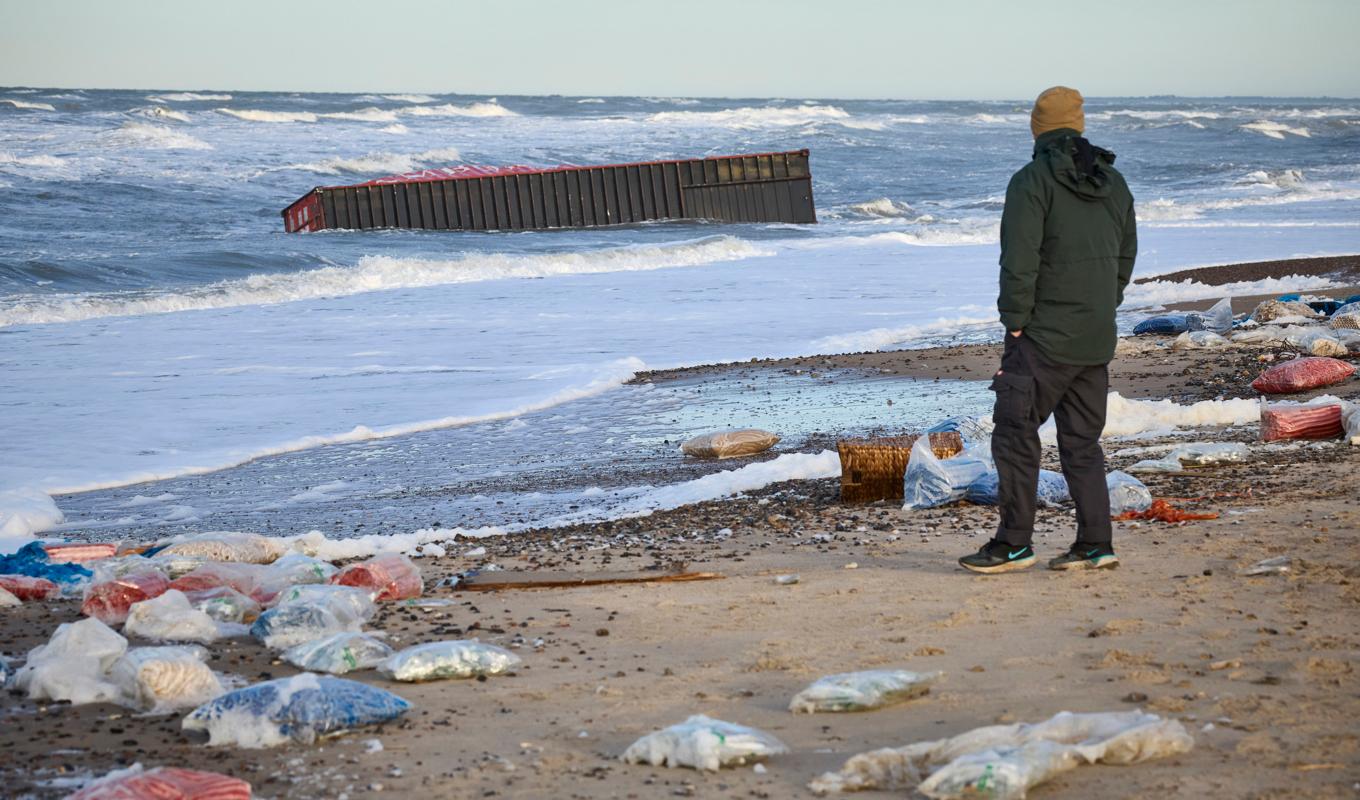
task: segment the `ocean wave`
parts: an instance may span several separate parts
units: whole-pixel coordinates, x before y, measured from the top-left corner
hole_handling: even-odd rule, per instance
[[[404,102],[416,104],[429,103],[435,102],[436,98],[426,94],[389,94],[380,96],[384,99],[400,102]]]
[[[318,118],[317,114],[310,112],[295,112],[248,109],[241,110],[225,108],[216,108],[218,112],[246,121],[271,123],[316,122]]]
[[[29,102],[10,98],[0,98],[0,103],[7,103],[18,109],[50,111],[55,111],[54,106],[44,103]]]
[[[424,164],[457,162],[462,159],[456,148],[442,148],[413,154],[373,153],[354,158],[331,158],[316,162],[294,164],[284,168],[303,170],[324,174],[338,174],[344,172],[364,174],[394,174],[412,172]]]
[[[753,129],[769,127],[791,127],[823,122],[829,122],[848,127],[871,126],[881,127],[883,123],[859,121],[853,119],[851,114],[836,106],[824,105],[742,107],[717,111],[664,111],[649,115],[645,121],[658,124],[725,127],[737,129]]]
[[[378,364],[370,364],[351,367],[329,366],[310,366],[304,367],[258,364],[213,369],[214,374],[225,375],[264,374],[279,375],[295,375],[315,379],[320,379],[401,374],[439,374],[481,372],[491,372],[493,368],[483,367],[436,365],[406,366],[389,366]]]
[[[1204,111],[1189,109],[1151,110],[1118,109],[1109,111],[1089,112],[1085,115],[1088,120],[1107,121],[1115,117],[1127,117],[1135,119],[1153,121],[1172,120],[1205,119],[1215,120],[1224,118],[1224,114],[1214,111]]]
[[[353,111],[325,113],[317,115],[322,118],[368,122],[395,122],[397,118],[397,112],[390,110],[386,110],[375,107],[369,107]]]
[[[940,318],[929,324],[916,324],[894,328],[878,328],[828,337],[815,341],[812,345],[816,353],[823,354],[873,351],[908,342],[916,343],[922,340],[946,338],[955,335],[966,329],[999,325],[998,317],[994,312],[986,316],[963,316],[952,318]]]
[[[1330,288],[1341,285],[1326,277],[1302,275],[1290,275],[1283,277],[1244,282],[1210,285],[1193,280],[1176,282],[1157,280],[1131,284],[1126,290],[1123,308],[1132,308],[1226,297],[1271,294]]]
[[[495,101],[488,101],[462,106],[454,104],[446,104],[435,106],[412,106],[400,109],[401,113],[413,116],[458,117],[507,117],[518,116],[517,113],[505,108]]]
[[[379,132],[397,135],[403,135],[409,133],[409,129],[404,125],[400,123],[395,123],[379,129]]]
[[[1301,137],[1310,137],[1309,129],[1301,127],[1290,127],[1280,123],[1268,120],[1259,120],[1252,123],[1241,125],[1241,129],[1259,133],[1271,138],[1282,140],[1286,138],[1284,134],[1290,134]]]
[[[186,123],[190,122],[190,118],[187,113],[168,109],[162,106],[151,106],[132,109],[131,113],[157,120],[172,120]]]
[[[579,104],[602,104],[606,102],[603,98],[588,97],[590,98],[583,98],[576,101]]]
[[[275,304],[392,290],[508,279],[542,278],[571,275],[653,270],[711,264],[771,254],[749,242],[728,235],[666,245],[634,246],[579,252],[524,256],[477,254],[455,259],[433,259],[365,256],[353,267],[326,267],[302,272],[263,274],[183,291],[152,294],[112,294],[13,298],[0,304],[0,326],[69,322],[87,319]]]
[[[871,218],[896,218],[911,219],[919,216],[913,208],[906,203],[884,197],[873,200],[852,204],[846,208],[848,215]]]
[[[66,160],[57,157],[44,155],[30,156],[18,156],[5,152],[0,152],[0,166],[7,165],[12,165],[24,167],[59,168],[66,166]]]
[[[1305,179],[1301,170],[1295,169],[1286,169],[1273,171],[1258,170],[1248,173],[1236,182],[1237,185],[1246,186],[1267,186],[1279,189],[1294,190],[1301,188],[1305,183]]]
[[[1136,212],[1139,220],[1156,222],[1197,220],[1206,212],[1215,211],[1228,211],[1242,208],[1285,205],[1313,202],[1346,202],[1360,200],[1360,187],[1336,187],[1329,184],[1289,183],[1287,173],[1272,180],[1269,173],[1265,173],[1267,184],[1284,190],[1273,194],[1186,202],[1180,203],[1173,199],[1163,198],[1136,202]]]
[[[163,126],[138,122],[128,122],[118,129],[102,134],[104,140],[118,146],[134,147],[152,149],[211,150],[213,146],[186,133]]]
[[[214,101],[223,102],[233,100],[233,94],[214,94],[187,92],[177,92],[158,95],[147,96],[147,100],[154,102],[183,102]]]

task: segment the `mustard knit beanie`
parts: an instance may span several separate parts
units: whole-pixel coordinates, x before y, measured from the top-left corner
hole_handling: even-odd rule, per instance
[[[1084,131],[1083,97],[1078,90],[1063,86],[1055,86],[1043,91],[1036,100],[1031,115],[1031,127],[1033,136],[1037,138],[1044,133],[1061,128],[1070,128],[1080,133]]]

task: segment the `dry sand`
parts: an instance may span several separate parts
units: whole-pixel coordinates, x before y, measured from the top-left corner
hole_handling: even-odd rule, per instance
[[[681,564],[726,576],[716,581],[482,593],[429,590],[455,605],[427,610],[388,606],[374,624],[399,645],[472,636],[518,649],[526,663],[513,677],[392,686],[370,672],[349,676],[391,687],[416,706],[401,722],[314,745],[255,751],[208,748],[179,729],[179,716],[145,717],[111,705],[36,704],[11,694],[0,701],[6,757],[0,772],[11,796],[61,797],[63,780],[137,763],[214,769],[248,779],[259,797],[780,798],[809,796],[807,780],[863,750],[941,737],[1000,721],[1037,721],[1058,712],[1145,709],[1182,720],[1197,742],[1189,755],[1130,767],[1083,766],[1030,793],[1045,800],[1105,797],[1353,798],[1360,780],[1360,448],[1326,443],[1268,449],[1253,463],[1148,480],[1157,497],[1215,497],[1186,504],[1222,514],[1217,520],[1184,524],[1117,523],[1121,569],[1099,573],[1028,572],[987,578],[962,572],[954,559],[982,545],[995,522],[993,509],[966,506],[905,513],[891,504],[841,505],[835,480],[783,483],[749,495],[628,520],[459,544],[445,558],[423,560],[427,581],[494,563],[510,571],[632,571]],[[758,772],[748,767],[713,774],[621,764],[616,756],[637,737],[695,713],[756,726],[779,736],[794,751]],[[1114,363],[1112,387],[1129,396],[1193,399],[1247,395],[1264,349],[1207,354],[1172,353],[1140,340]],[[792,715],[785,709],[792,694],[824,673],[883,667],[946,671],[946,678],[931,694],[884,710],[854,714]],[[994,369],[996,348],[983,346],[743,364],[720,371],[817,369],[824,364],[923,377],[984,378]],[[70,602],[28,605],[0,616],[6,655],[22,655],[79,612]],[[213,667],[251,681],[294,673],[251,640],[213,645]],[[1043,558],[1066,548],[1072,531],[1070,510],[1044,510],[1036,544]],[[1281,555],[1295,559],[1289,574],[1246,578],[1240,572],[1257,560]],[[1125,467],[1141,456],[1118,451],[1171,440],[1109,442],[1111,467]],[[1254,430],[1204,431],[1196,439],[1249,441]],[[1360,378],[1328,391],[1356,399]],[[799,573],[796,585],[775,585],[776,574]],[[473,560],[457,555],[479,545],[489,552]]]

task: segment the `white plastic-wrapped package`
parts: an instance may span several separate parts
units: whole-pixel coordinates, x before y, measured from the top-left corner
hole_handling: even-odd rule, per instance
[[[294,603],[274,607],[261,614],[250,627],[250,635],[270,649],[284,649],[344,632],[358,632],[362,623],[341,621],[331,610],[323,606],[307,603]]]
[[[1209,330],[1196,330],[1182,333],[1170,344],[1171,350],[1200,349],[1218,349],[1231,347],[1233,343],[1220,334]]]
[[[217,676],[204,661],[206,655],[202,648],[194,646],[134,647],[115,663],[110,671],[110,679],[121,688],[123,703],[139,709],[156,713],[173,711],[195,707],[221,694],[224,690]]]
[[[283,556],[287,551],[287,546],[279,540],[253,533],[225,532],[210,532],[175,538],[159,546],[154,552],[155,557],[180,556],[200,557],[212,561],[263,564],[268,564]]]
[[[1179,722],[1138,711],[1076,714],[1064,711],[1041,723],[985,726],[949,738],[872,751],[851,757],[839,772],[825,773],[808,785],[817,794],[865,790],[900,790],[916,788],[935,800],[980,796],[1002,800],[1022,799],[1027,789],[1061,771],[1085,763],[1129,764],[1186,752],[1193,748],[1193,740]]]
[[[285,660],[303,670],[336,674],[342,674],[355,670],[377,667],[393,654],[393,648],[370,634],[355,632],[345,632],[299,644],[285,650],[282,655]]]
[[[871,670],[826,676],[819,679],[795,695],[789,706],[790,711],[810,713],[824,712],[859,711],[877,708],[925,694],[944,673],[938,671],[922,673],[905,670]]]
[[[1310,355],[1330,357],[1345,357],[1348,353],[1348,348],[1336,337],[1335,332],[1325,329],[1303,329],[1296,332],[1292,331],[1285,337],[1285,343]]]
[[[59,626],[48,642],[31,650],[24,665],[14,674],[14,687],[25,692],[30,699],[66,700],[75,705],[87,703],[117,701],[121,695],[120,688],[108,679],[106,673],[127,650],[127,640],[97,619],[90,618]]]
[[[278,597],[275,603],[275,607],[293,604],[322,606],[330,611],[344,623],[358,625],[372,618],[377,608],[370,590],[359,587],[332,585],[300,585],[284,590]]]
[[[189,641],[206,643],[217,639],[221,636],[217,623],[206,613],[196,608],[182,592],[171,589],[155,598],[135,603],[130,607],[123,631],[126,636],[135,636],[156,641]]]
[[[474,640],[450,640],[419,645],[398,651],[379,666],[379,670],[392,679],[405,682],[427,681],[449,678],[467,678],[500,674],[508,671],[522,663],[522,659],[509,650]]]
[[[5,589],[0,587],[0,607],[13,607],[22,605],[22,601],[12,593]]]
[[[1353,403],[1343,406],[1343,418],[1344,438],[1352,445],[1360,445],[1360,403]]]
[[[1151,459],[1138,462],[1128,468],[1129,473],[1150,472],[1183,472],[1185,467],[1196,467],[1219,466],[1227,464],[1243,463],[1250,458],[1250,449],[1246,444],[1236,442],[1224,443],[1193,443],[1177,447],[1161,459]]]
[[[777,434],[758,429],[741,429],[726,431],[714,432],[693,437],[683,442],[681,448],[683,453],[693,457],[722,459],[753,455],[769,449],[781,439]]]
[[[927,437],[922,436],[913,445],[904,474],[904,510],[930,508],[963,499],[974,482],[995,468],[991,458],[989,444],[976,445],[950,458],[940,459],[935,455]]]
[[[325,584],[339,569],[327,561],[297,553],[291,553],[280,558],[269,565],[270,577],[284,585]]]
[[[1117,516],[1127,511],[1144,511],[1152,505],[1153,500],[1151,492],[1146,485],[1128,473],[1116,470],[1107,474],[1106,480],[1111,516]]]
[[[643,763],[655,766],[682,767],[714,771],[724,766],[740,765],[789,752],[788,748],[774,736],[760,730],[695,714],[683,722],[644,736],[628,747],[620,759],[628,763]]]
[[[254,600],[229,586],[219,586],[213,588],[183,592],[195,608],[205,613],[215,621],[227,623],[245,623],[253,621],[261,611],[260,605]]]
[[[1233,326],[1233,314],[1231,304],[1231,298],[1223,298],[1217,302],[1205,312],[1191,312],[1186,315],[1186,326],[1188,332],[1212,332],[1221,336],[1230,332]]]

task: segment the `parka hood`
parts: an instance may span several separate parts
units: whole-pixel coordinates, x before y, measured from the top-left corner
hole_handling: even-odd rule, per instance
[[[1063,128],[1045,133],[1036,139],[1033,157],[1045,163],[1058,183],[1083,199],[1094,201],[1109,197],[1114,186],[1108,168],[1115,162],[1115,153],[1093,145],[1075,130]]]

